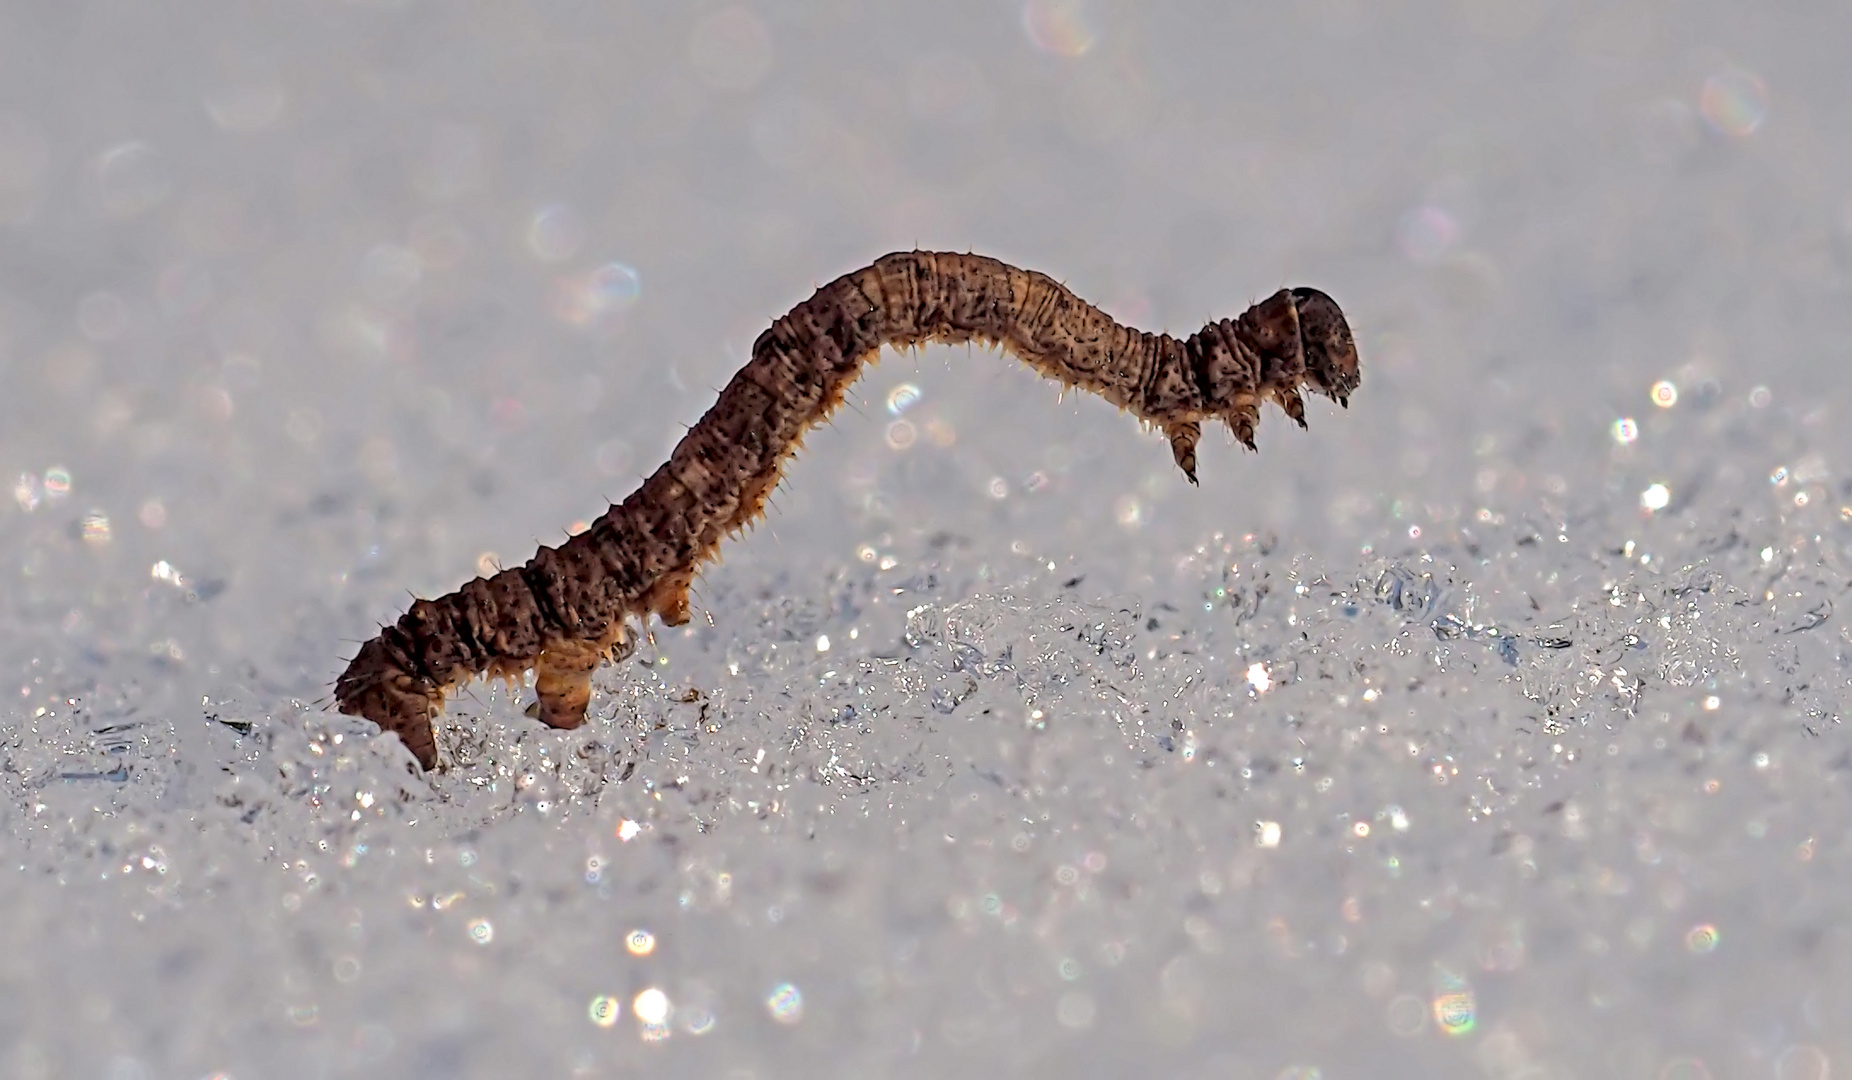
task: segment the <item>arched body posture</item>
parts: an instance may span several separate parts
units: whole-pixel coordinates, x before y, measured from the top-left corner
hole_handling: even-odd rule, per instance
[[[1201,421],[1220,420],[1251,450],[1261,402],[1270,399],[1304,427],[1301,385],[1345,404],[1359,382],[1358,359],[1347,322],[1334,300],[1313,288],[1282,290],[1234,319],[1219,320],[1183,340],[1126,327],[1045,275],[975,255],[902,251],[827,284],[760,335],[748,362],[644,485],[558,548],[542,547],[525,565],[471,581],[444,598],[416,601],[400,620],[363,645],[335,686],[339,708],[397,733],[425,768],[437,763],[432,722],[448,691],[479,675],[516,679],[535,668],[539,719],[557,728],[583,723],[593,671],[600,663],[628,656],[651,613],[670,626],[687,622],[689,581],[724,538],[752,524],[804,433],[833,413],[848,386],[882,347],[977,341],[999,346],[1050,378],[1093,392],[1164,431],[1177,464],[1193,483]]]

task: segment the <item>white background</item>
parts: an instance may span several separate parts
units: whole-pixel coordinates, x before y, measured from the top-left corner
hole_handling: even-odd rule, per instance
[[[1815,1080],[1852,1070],[1847,862],[1845,389],[1852,237],[1846,14],[1829,6],[1699,2],[1174,4],[560,3],[12,3],[0,8],[0,345],[1,595],[0,1075],[23,1077],[704,1076],[1745,1077]],[[1138,425],[977,349],[888,354],[791,469],[770,517],[699,582],[697,618],[601,676],[591,725],[546,732],[503,687],[478,685],[446,714],[446,773],[415,777],[398,743],[323,706],[346,656],[408,603],[555,542],[653,469],[772,319],[837,274],[910,246],[979,251],[1051,273],[1129,323],[1183,334],[1289,284],[1330,291],[1358,328],[1365,378],[1348,412],[1316,400],[1307,433],[1268,413],[1255,457],[1210,431],[1194,490]]]

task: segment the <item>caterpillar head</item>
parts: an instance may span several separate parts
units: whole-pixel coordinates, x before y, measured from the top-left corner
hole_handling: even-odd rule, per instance
[[[1315,391],[1331,398],[1347,408],[1349,396],[1360,384],[1359,359],[1351,331],[1337,303],[1321,290],[1301,286],[1291,291],[1298,314],[1305,365],[1305,382]]]

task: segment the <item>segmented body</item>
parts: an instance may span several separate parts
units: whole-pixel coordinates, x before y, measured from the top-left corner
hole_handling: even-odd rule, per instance
[[[416,601],[400,620],[363,645],[335,686],[339,708],[396,732],[426,769],[437,763],[431,720],[442,710],[446,692],[479,675],[515,679],[534,668],[540,720],[567,729],[583,723],[595,667],[628,654],[651,613],[670,626],[687,622],[690,580],[724,538],[751,525],[805,432],[831,415],[848,386],[882,347],[975,341],[1000,346],[1048,377],[1093,392],[1165,431],[1177,464],[1193,483],[1202,420],[1221,420],[1252,450],[1260,401],[1271,400],[1304,427],[1301,385],[1345,403],[1360,379],[1352,334],[1337,304],[1317,289],[1282,290],[1235,319],[1220,319],[1185,340],[1124,326],[1045,275],[976,255],[902,251],[830,282],[757,338],[749,361],[656,472],[623,501],[558,548],[541,547],[527,564],[471,581],[446,597]]]

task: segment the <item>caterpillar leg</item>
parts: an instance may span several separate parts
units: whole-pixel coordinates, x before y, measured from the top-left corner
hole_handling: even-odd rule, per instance
[[[593,640],[560,640],[548,644],[535,663],[537,701],[525,711],[555,729],[573,729],[584,722],[591,691],[591,674],[604,662],[620,662],[636,652],[637,642],[624,623],[618,622],[604,638]]]
[[[535,664],[538,701],[531,711],[544,723],[558,729],[573,729],[583,724],[591,692],[591,674],[604,659],[605,651],[597,642],[562,640],[548,643]]]
[[[1223,418],[1238,442],[1250,450],[1256,450],[1255,433],[1259,418],[1257,403],[1251,397],[1238,402],[1224,413]]]
[[[654,612],[667,626],[682,626],[690,620],[688,590],[696,569],[691,565],[667,574],[651,587],[641,604],[645,613]]]
[[[1303,399],[1295,387],[1282,387],[1272,391],[1275,399],[1287,416],[1303,429],[1308,428]]]
[[[1164,423],[1163,429],[1170,443],[1176,465],[1182,470],[1193,485],[1198,483],[1196,472],[1196,448],[1201,432],[1200,422],[1192,421]]]

